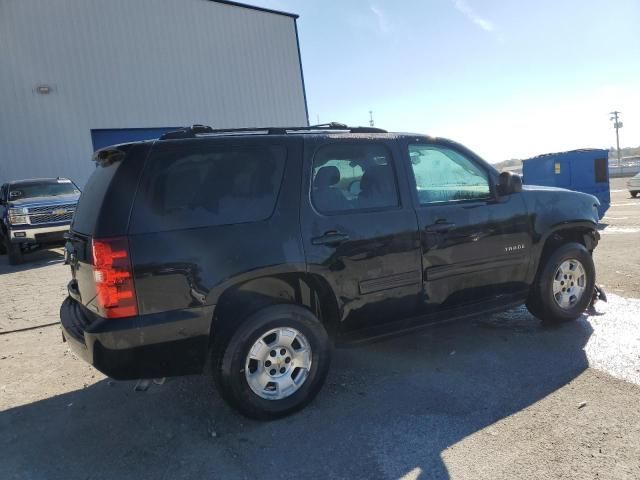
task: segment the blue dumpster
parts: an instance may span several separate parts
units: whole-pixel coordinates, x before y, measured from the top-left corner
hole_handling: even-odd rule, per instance
[[[545,154],[523,161],[523,183],[531,185],[554,186],[587,193],[595,195],[600,201],[599,215],[601,219],[610,206],[610,195],[608,157],[608,150],[600,149],[583,149],[557,153]]]

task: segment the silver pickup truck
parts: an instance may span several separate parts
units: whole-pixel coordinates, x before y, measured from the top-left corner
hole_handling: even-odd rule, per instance
[[[0,252],[8,254],[10,264],[14,265],[22,262],[24,253],[43,245],[64,242],[64,236],[68,231],[80,194],[80,190],[70,179],[59,178],[52,178],[21,180],[6,183],[0,187]]]

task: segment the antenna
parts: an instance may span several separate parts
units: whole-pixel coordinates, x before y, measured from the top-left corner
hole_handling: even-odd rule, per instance
[[[371,110],[369,110],[370,117],[369,124],[370,127],[374,127],[373,111]]]

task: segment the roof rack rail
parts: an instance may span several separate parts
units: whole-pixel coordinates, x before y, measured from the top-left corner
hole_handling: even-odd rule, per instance
[[[199,134],[208,133],[212,133],[214,130],[209,126],[204,125],[200,124],[194,124],[194,125],[176,130],[167,132],[159,137],[160,140],[173,139],[188,138],[192,138]]]
[[[388,133],[383,129],[372,127],[351,127],[341,123],[335,122],[310,126],[292,127],[255,127],[241,128],[213,129],[209,126],[198,124],[165,133],[159,137],[160,140],[194,138],[201,135],[256,133],[272,135],[284,135],[290,133],[301,133],[319,131],[344,131],[352,133]]]

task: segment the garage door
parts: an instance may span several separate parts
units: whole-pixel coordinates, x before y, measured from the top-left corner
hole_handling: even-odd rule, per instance
[[[92,140],[94,151],[104,147],[116,144],[137,141],[153,139],[157,138],[166,132],[175,130],[182,127],[162,127],[158,128],[139,128],[117,129],[92,129],[91,133]]]

